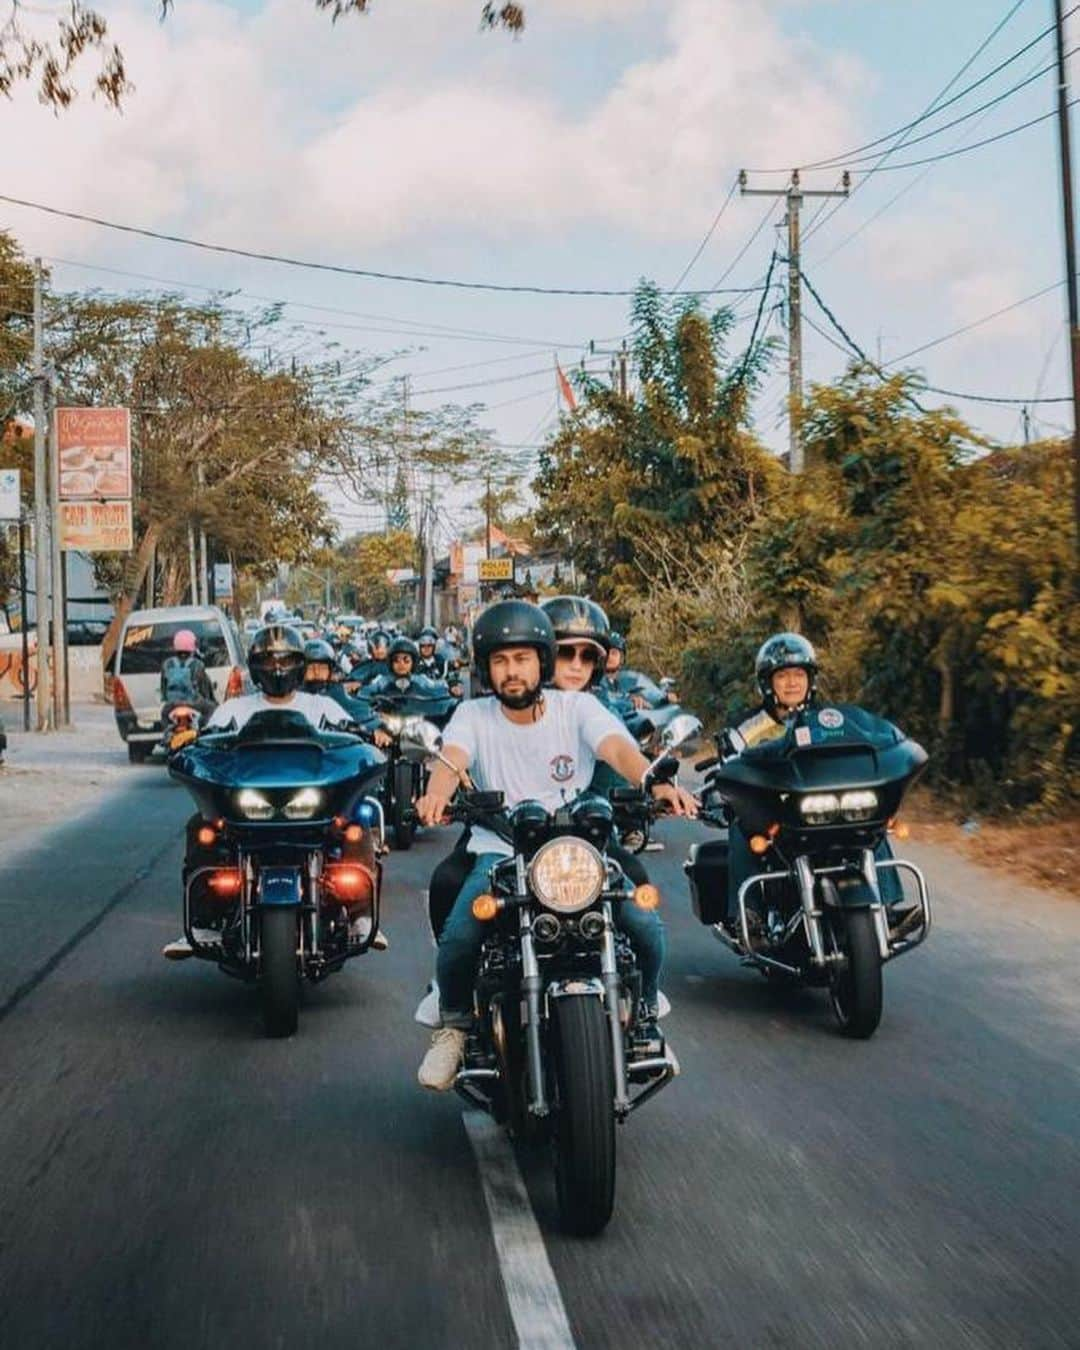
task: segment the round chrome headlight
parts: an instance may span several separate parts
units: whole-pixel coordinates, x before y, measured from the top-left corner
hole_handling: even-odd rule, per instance
[[[265,821],[274,818],[274,808],[270,801],[259,792],[249,788],[244,788],[237,794],[236,803],[242,815],[249,820]]]
[[[606,876],[606,870],[603,859],[596,849],[584,841],[573,837],[552,839],[538,850],[529,868],[528,879],[535,896],[545,907],[563,914],[577,913],[592,904],[602,892]]]

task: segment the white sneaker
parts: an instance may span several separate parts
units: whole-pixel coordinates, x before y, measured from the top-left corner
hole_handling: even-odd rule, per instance
[[[421,1025],[434,1029],[438,1029],[442,1027],[441,1011],[439,999],[439,992],[437,984],[433,982],[428,992],[421,1000],[414,1015],[414,1020]]]
[[[162,956],[166,959],[172,961],[182,961],[194,956],[194,952],[187,938],[182,937],[166,944],[162,950]]]
[[[671,1011],[671,1004],[669,1000],[662,990],[658,990],[658,996],[657,1019],[661,1019],[667,1016]]]
[[[444,1027],[434,1032],[431,1044],[418,1070],[418,1081],[424,1087],[434,1091],[446,1091],[452,1088],[463,1058],[466,1041],[466,1031],[455,1027]]]
[[[388,937],[383,929],[380,928],[372,942],[372,948],[377,951],[384,952],[388,950],[390,945]]]

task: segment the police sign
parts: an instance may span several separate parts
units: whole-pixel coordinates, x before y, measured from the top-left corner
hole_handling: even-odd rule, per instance
[[[487,559],[480,560],[478,564],[478,579],[482,582],[508,582],[514,580],[514,560],[511,556],[507,558]]]

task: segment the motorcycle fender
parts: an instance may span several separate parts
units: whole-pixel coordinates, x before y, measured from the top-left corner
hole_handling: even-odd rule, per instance
[[[852,909],[866,908],[878,903],[878,898],[862,876],[855,873],[826,879],[833,884],[822,885],[819,888],[821,901],[825,906],[833,908]]]
[[[269,867],[260,872],[258,882],[257,903],[263,906],[286,907],[300,907],[302,903],[302,877],[299,869],[290,867]]]
[[[545,992],[549,999],[566,997],[589,996],[594,996],[604,1000],[604,987],[602,981],[598,978],[587,978],[567,979],[553,982],[546,987]]]

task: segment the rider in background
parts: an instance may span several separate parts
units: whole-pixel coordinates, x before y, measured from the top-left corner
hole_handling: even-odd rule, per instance
[[[204,722],[211,716],[217,705],[216,694],[204,664],[198,653],[196,635],[191,629],[180,629],[173,637],[172,654],[163,662],[160,679],[160,690],[164,718],[171,708],[179,704],[187,704],[195,708]]]

